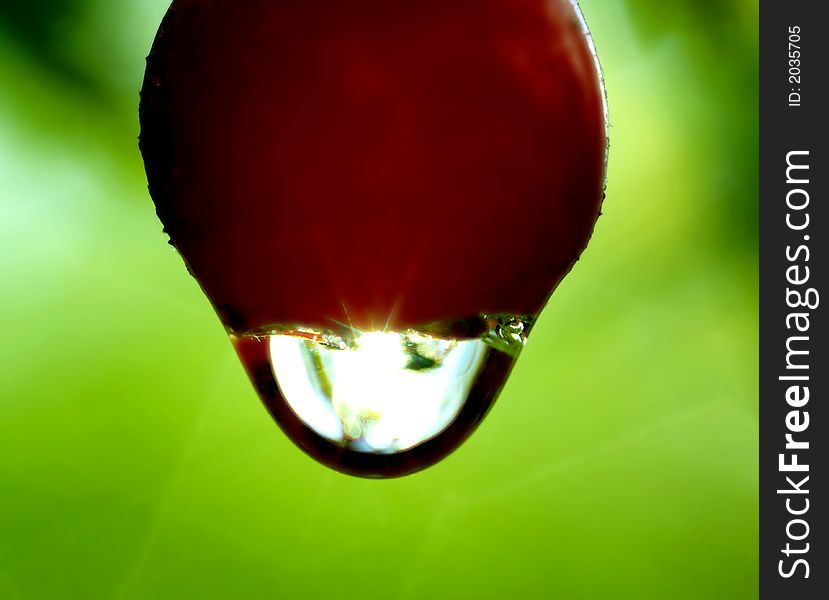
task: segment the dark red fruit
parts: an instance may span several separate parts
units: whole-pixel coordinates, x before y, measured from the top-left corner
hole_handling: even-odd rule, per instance
[[[152,194],[165,229],[228,327],[239,334],[274,324],[327,327],[333,322],[352,322],[356,327],[401,329],[486,314],[536,315],[587,244],[599,211],[603,188],[606,141],[601,82],[581,23],[570,1],[560,0],[174,0],[149,56],[141,107],[141,144]]]

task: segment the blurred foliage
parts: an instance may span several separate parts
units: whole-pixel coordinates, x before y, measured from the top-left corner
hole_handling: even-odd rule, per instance
[[[84,3],[76,0],[41,0],[35,3],[28,0],[5,0],[0,6],[0,31],[12,38],[37,59],[42,62],[49,68],[61,73],[70,78],[76,77],[79,72],[78,65],[68,61],[61,47],[65,29],[78,19]]]
[[[759,89],[758,64],[759,57],[756,0],[677,0],[666,4],[648,0],[627,0],[631,19],[640,40],[650,48],[673,41],[682,44],[690,54],[692,71],[684,76],[695,79],[710,97],[704,105],[710,129],[705,132],[708,140],[718,142],[712,149],[730,170],[721,181],[724,194],[734,200],[721,206],[716,235],[724,241],[757,246],[759,227],[757,204],[759,179],[754,176],[758,156],[751,154],[747,157],[739,156],[757,148],[757,139],[747,145],[747,133],[755,129],[759,116],[758,102],[746,103],[746,94]],[[719,110],[712,111],[708,105],[713,102],[720,102]],[[706,123],[702,118],[690,122],[699,125]]]
[[[0,326],[4,333],[0,360],[0,598],[525,598],[754,598],[757,594],[757,244],[757,91],[756,0],[649,2],[645,0],[583,0],[582,5],[604,66],[612,125],[607,200],[596,233],[583,259],[553,297],[493,413],[470,441],[442,464],[408,479],[376,482],[347,478],[318,466],[287,442],[261,408],[214,314],[162,234],[149,199],[135,140],[143,63],[167,0],[3,1],[0,7]]]
[[[70,32],[86,21],[92,3],[86,0],[41,0],[34,2],[27,0],[4,0],[0,7],[0,35],[4,35],[41,68],[60,80],[62,86],[73,88],[100,102],[103,94],[102,81],[77,52],[76,40]]]

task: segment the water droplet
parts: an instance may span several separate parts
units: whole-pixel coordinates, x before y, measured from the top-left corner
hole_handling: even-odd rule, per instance
[[[362,331],[345,328],[323,331],[314,328],[274,326],[242,335],[231,334],[231,338],[266,407],[288,436],[314,459],[345,473],[367,477],[395,477],[418,471],[439,461],[459,446],[477,427],[496,398],[526,340],[531,321],[517,316],[484,316],[478,319],[429,325],[421,330],[389,331]]]

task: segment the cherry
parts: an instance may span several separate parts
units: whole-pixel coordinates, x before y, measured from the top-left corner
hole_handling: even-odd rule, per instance
[[[537,315],[586,245],[601,207],[606,144],[602,89],[594,58],[575,9],[567,0],[201,0],[174,0],[149,55],[141,105],[141,145],[153,198],[166,231],[229,329],[240,333],[277,324],[327,325],[343,321],[368,329],[417,327],[429,322],[491,314]]]
[[[602,203],[607,142],[602,82],[577,5],[563,0],[173,0],[148,58],[140,110],[140,143],[152,196],[166,232],[219,314],[266,406],[292,440],[320,461],[348,473],[373,477],[403,475],[432,464],[456,448],[477,426],[501,389],[534,319],[588,243]]]

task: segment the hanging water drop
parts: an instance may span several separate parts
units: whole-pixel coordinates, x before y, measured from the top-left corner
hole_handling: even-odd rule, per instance
[[[503,327],[522,330],[530,324],[515,317],[485,318],[480,319],[481,336],[469,338],[447,337],[454,327],[444,325],[429,332],[354,331],[349,328],[339,333],[284,327],[263,333],[235,336],[231,338],[263,401],[275,419],[300,447],[325,464],[346,472],[367,477],[387,477],[408,474],[437,462],[462,442],[480,422],[500,390],[524,343],[521,337],[502,338]]]

